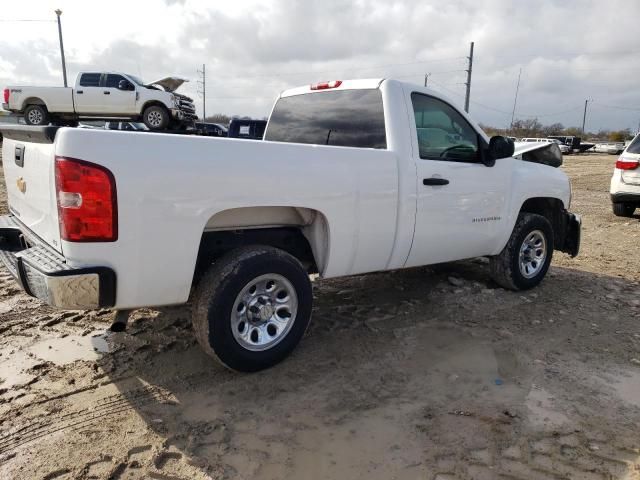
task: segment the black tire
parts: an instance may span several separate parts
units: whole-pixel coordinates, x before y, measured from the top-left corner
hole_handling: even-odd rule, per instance
[[[197,340],[205,352],[233,371],[252,372],[271,367],[281,361],[290,354],[302,338],[310,322],[313,298],[311,284],[308,274],[297,259],[284,251],[271,247],[258,245],[235,249],[218,260],[207,270],[195,289],[192,316],[192,323]],[[234,313],[238,308],[234,308],[237,299],[247,286],[260,276],[273,274],[283,277],[291,284],[297,297],[297,312],[288,331],[284,330],[278,342],[266,349],[259,351],[250,350],[241,344],[234,334],[232,323],[232,315],[242,315]],[[248,330],[257,328],[247,321],[246,326]]]
[[[543,216],[536,214],[521,212],[518,217],[511,235],[506,245],[500,254],[490,258],[490,273],[492,278],[496,283],[504,288],[512,290],[525,290],[537,286],[544,278],[551,262],[554,246],[554,240],[553,229],[549,221]],[[546,246],[546,255],[540,265],[536,264],[536,269],[531,271],[532,277],[525,276],[520,267],[520,250],[524,243],[535,232],[541,232]]]
[[[50,122],[49,115],[47,109],[42,105],[28,105],[24,111],[24,120],[27,125],[48,125]]]
[[[636,207],[634,204],[615,202],[617,203],[612,203],[612,207],[614,215],[621,217],[632,217],[635,211]]]
[[[157,131],[160,130],[165,130],[168,126],[171,120],[169,112],[165,107],[157,105],[148,106],[143,112],[142,119],[145,125],[151,130]]]

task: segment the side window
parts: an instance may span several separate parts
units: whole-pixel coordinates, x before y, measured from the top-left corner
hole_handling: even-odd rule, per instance
[[[80,79],[80,86],[89,87],[99,87],[100,80],[101,74],[99,73],[83,73]]]
[[[108,74],[106,77],[106,83],[105,87],[108,88],[118,88],[118,85],[121,80],[125,80],[124,76],[113,74]]]
[[[417,132],[420,158],[424,159],[475,163],[481,161],[478,149],[478,134],[462,116],[459,112],[445,102],[424,94],[414,93],[411,95]]]

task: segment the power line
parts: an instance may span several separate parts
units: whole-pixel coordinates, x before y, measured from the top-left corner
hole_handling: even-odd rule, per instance
[[[640,111],[640,108],[626,107],[622,106],[618,106],[602,104],[598,102],[593,102],[592,100],[592,104],[596,106],[598,106],[606,108],[623,110],[632,111]]]
[[[19,23],[28,22],[49,23],[54,23],[57,21],[53,20],[49,20],[31,19],[16,19],[12,20],[10,19],[0,19],[0,22],[5,23]]]
[[[364,66],[358,66],[342,68],[337,68],[332,70],[314,71],[285,72],[273,74],[241,75],[216,75],[216,78],[241,78],[245,79],[258,78],[264,78],[290,76],[305,75],[314,75],[350,71],[367,70],[378,69],[402,66],[416,65],[420,65],[445,62],[463,59],[467,57],[449,57],[451,58],[432,60],[428,60],[400,63],[387,64]]]

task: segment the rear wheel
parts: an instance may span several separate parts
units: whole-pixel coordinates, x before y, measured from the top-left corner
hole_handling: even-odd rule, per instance
[[[308,275],[298,260],[282,250],[265,246],[252,246],[233,250],[213,264],[200,281],[195,292],[192,321],[196,337],[204,351],[232,370],[249,372],[263,369],[274,365],[288,356],[302,338],[310,321],[312,304],[312,290]]]
[[[616,216],[625,217],[632,217],[635,211],[636,206],[633,204],[616,202],[612,204],[613,212]]]
[[[522,290],[535,287],[542,281],[548,270],[552,257],[554,247],[552,226],[544,216],[524,212],[519,215],[510,238],[506,245],[500,254],[490,258],[490,269],[492,279],[502,287],[513,290]]]
[[[49,125],[49,115],[45,107],[41,105],[28,105],[24,111],[24,115],[25,123],[29,125]]]
[[[168,111],[164,107],[157,105],[153,105],[146,108],[145,109],[142,116],[142,119],[145,125],[151,130],[162,130],[166,129],[169,124],[170,120],[170,116]]]

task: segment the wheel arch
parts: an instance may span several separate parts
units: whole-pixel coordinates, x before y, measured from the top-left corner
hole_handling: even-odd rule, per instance
[[[49,110],[47,105],[45,101],[38,97],[33,96],[25,99],[22,103],[21,112],[25,112],[23,111],[30,105],[39,105],[44,106],[48,113]]]
[[[144,103],[141,108],[139,113],[142,116],[145,110],[149,107],[154,106],[158,106],[163,108],[169,113],[170,108],[165,104],[162,101],[155,99],[151,100],[149,100]]]
[[[194,285],[208,266],[230,250],[247,245],[266,245],[281,249],[296,257],[310,273],[321,273],[325,270],[329,254],[329,226],[326,216],[321,212],[311,208],[288,206],[252,206],[227,209],[216,213],[207,220],[202,231],[193,278]]]
[[[560,199],[552,197],[532,197],[523,202],[518,213],[526,212],[540,215],[546,218],[551,224],[554,234],[554,244],[557,250],[564,243],[566,227],[564,202]]]

